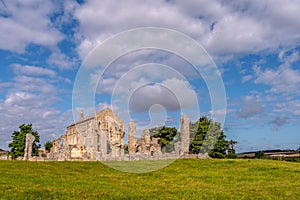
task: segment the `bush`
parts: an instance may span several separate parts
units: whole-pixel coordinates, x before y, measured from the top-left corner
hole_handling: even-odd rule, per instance
[[[229,158],[237,158],[237,155],[234,153],[228,153],[226,157]]]
[[[284,161],[295,162],[300,162],[300,158],[296,157],[284,157],[283,159]]]
[[[259,158],[260,159],[264,158],[265,155],[263,151],[257,151],[255,154],[255,158]]]
[[[225,157],[223,153],[219,152],[210,152],[209,155],[210,157],[215,158],[224,158]]]

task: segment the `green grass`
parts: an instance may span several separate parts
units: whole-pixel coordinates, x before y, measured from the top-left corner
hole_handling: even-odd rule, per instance
[[[174,162],[170,165],[157,171],[137,174],[121,172],[108,167],[99,162],[35,162],[13,161],[0,161],[0,199],[300,199],[300,163],[268,160],[244,160],[240,159],[232,160],[227,159],[219,160],[181,159]],[[152,162],[138,161],[135,164],[140,167],[146,166]]]

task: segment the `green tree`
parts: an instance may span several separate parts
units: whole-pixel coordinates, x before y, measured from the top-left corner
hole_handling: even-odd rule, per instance
[[[44,144],[45,150],[49,152],[52,147],[52,142],[50,141],[48,141]]]
[[[228,141],[229,147],[228,151],[229,150],[228,154],[229,153],[235,154],[235,150],[234,145],[237,144],[237,141],[232,140]]]
[[[40,148],[39,139],[40,139],[38,133],[38,132],[32,130],[32,124],[26,124],[28,125],[23,124],[19,126],[20,130],[18,131],[14,131],[12,134],[12,142],[7,146],[12,149],[10,151],[13,159],[18,157],[20,156],[24,156],[25,145],[26,141],[26,135],[27,133],[31,133],[35,138],[35,141],[33,142],[32,149],[32,156],[37,156],[38,154],[38,148]]]
[[[149,132],[151,132],[153,133],[152,137],[159,138],[159,140],[158,141],[161,146],[163,151],[168,152],[172,152],[174,149],[174,142],[176,142],[178,140],[179,134],[176,128],[174,127],[170,127],[162,126],[164,127],[154,128],[154,129]]]
[[[255,152],[255,158],[259,158],[260,159],[264,158],[265,155],[263,151],[259,151]]]
[[[193,123],[190,124],[190,129],[191,137],[192,141],[189,149],[191,153],[193,153],[197,154],[201,152],[208,152],[208,153],[211,157],[218,158],[222,158],[226,156],[226,151],[228,148],[228,141],[225,140],[226,136],[224,132],[221,127],[220,123],[214,122],[213,120],[209,119],[205,116],[200,118],[197,122]]]

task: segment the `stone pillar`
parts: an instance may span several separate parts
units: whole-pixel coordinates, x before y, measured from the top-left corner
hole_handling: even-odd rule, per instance
[[[180,133],[181,143],[180,152],[181,154],[190,152],[189,151],[190,137],[190,133],[189,122],[188,115],[185,114],[184,116],[183,114],[180,123]]]
[[[143,129],[142,136],[142,141],[143,139],[142,148],[142,152],[145,154],[149,154],[150,152],[150,146],[151,140],[150,133],[149,129],[145,129],[144,131]]]
[[[35,139],[35,138],[31,133],[27,133],[26,136],[25,149],[24,156],[24,160],[30,160],[32,152],[32,145]]]
[[[130,121],[129,123],[128,130],[128,150],[130,155],[135,154],[136,150],[136,145],[137,141],[136,140],[136,126],[134,121]]]
[[[145,140],[145,143],[148,147],[150,144],[151,140],[150,136],[150,132],[149,129],[145,129],[142,134]]]

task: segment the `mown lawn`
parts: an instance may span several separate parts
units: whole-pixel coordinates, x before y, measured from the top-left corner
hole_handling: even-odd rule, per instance
[[[157,171],[146,173],[127,173],[118,171],[108,167],[99,162],[36,162],[14,161],[0,161],[0,199],[300,199],[300,163],[295,163],[282,161],[262,160],[230,160],[226,159],[220,160],[180,159],[170,165]],[[147,161],[136,161],[141,167],[147,165]]]

